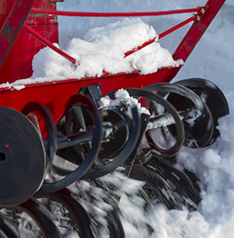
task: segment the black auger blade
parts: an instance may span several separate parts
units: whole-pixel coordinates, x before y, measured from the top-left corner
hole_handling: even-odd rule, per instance
[[[220,134],[218,129],[217,128],[218,123],[218,119],[228,114],[229,114],[229,109],[227,101],[222,91],[212,82],[208,80],[200,78],[189,78],[191,79],[187,79],[181,80],[176,82],[176,84],[182,85],[186,87],[196,93],[207,106],[209,109],[211,113],[214,125],[214,129],[210,139],[207,143],[207,145],[209,145],[213,143]],[[184,110],[187,104],[187,108],[191,105],[186,97],[180,97],[177,95],[169,95],[168,100],[174,105],[177,110]],[[198,121],[198,126],[202,128],[204,124],[199,122]],[[204,128],[202,133],[207,133]],[[200,137],[202,136],[201,134]]]
[[[153,153],[152,156],[151,160],[145,164],[146,167],[151,170],[157,172],[161,176],[173,187],[173,191],[177,193],[179,198],[184,205],[193,210],[197,208],[197,206],[201,200],[201,198],[199,192],[200,192],[196,185],[194,183],[185,172],[181,171],[180,171],[174,167],[173,168],[173,163],[172,163],[168,160]]]

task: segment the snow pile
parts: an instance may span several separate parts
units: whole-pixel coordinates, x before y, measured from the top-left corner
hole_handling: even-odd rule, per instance
[[[222,237],[229,238],[233,237],[234,233],[233,223],[234,221],[234,176],[233,172],[234,164],[234,148],[233,144],[234,126],[234,115],[232,114],[220,119],[218,128],[220,131],[221,135],[213,145],[209,147],[195,150],[184,147],[177,156],[177,168],[186,168],[195,173],[198,177],[200,181],[201,194],[202,200],[197,211],[193,212],[172,210],[171,212],[161,206],[157,206],[150,213],[149,218],[155,229],[154,237],[177,238],[187,237],[192,238],[220,238]]]
[[[131,108],[136,107],[140,115],[141,114],[145,114],[150,115],[150,112],[146,108],[141,106],[141,105],[136,98],[131,97],[127,91],[123,89],[120,89],[115,92],[115,98],[114,100],[107,96],[102,97],[99,102],[99,107],[102,108],[113,108],[118,107],[122,105],[126,106],[127,112],[126,112],[129,117],[131,118]]]
[[[11,84],[2,84],[0,87],[8,87],[12,86],[18,89],[23,89],[22,85],[36,83],[60,80],[64,80],[74,78],[81,79],[85,77],[98,77],[102,76],[104,71],[113,74],[124,72],[129,73],[135,70],[139,70],[141,74],[148,74],[156,72],[160,67],[176,67],[184,63],[182,60],[174,61],[168,50],[161,47],[159,43],[157,42],[158,36],[153,27],[145,23],[139,18],[126,18],[114,23],[107,24],[106,26],[89,29],[84,36],[84,39],[78,38],[73,38],[63,50],[78,61],[78,65],[73,65],[71,62],[48,47],[46,47],[41,50],[35,55],[32,63],[33,69],[33,74],[31,78],[19,80]],[[136,48],[153,39],[155,39],[155,41],[142,49],[126,57],[125,58],[125,53],[131,51]],[[58,48],[59,48],[59,45],[55,44]]]
[[[77,60],[80,64],[76,67],[72,66],[71,63],[48,48],[43,49],[34,57],[33,64],[33,68],[34,72],[32,78],[44,77],[50,79],[62,79],[92,77],[100,77],[104,71],[114,74],[122,72],[131,72],[134,70],[140,70],[142,74],[146,74],[156,72],[161,67],[171,66],[175,67],[182,63],[181,61],[174,61],[168,50],[162,48],[159,43],[155,42],[136,53],[130,56],[125,58],[125,53],[143,44],[148,41],[158,37],[155,30],[144,22],[139,18],[127,18],[105,26],[91,29],[84,35],[84,39],[74,38],[66,45],[66,52]]]

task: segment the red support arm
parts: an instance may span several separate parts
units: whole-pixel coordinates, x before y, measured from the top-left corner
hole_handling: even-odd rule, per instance
[[[221,8],[225,1],[226,0],[209,0],[204,7],[200,9],[199,13],[197,15],[195,21],[175,51],[173,55],[174,60],[181,59],[184,61],[186,61],[188,57],[197,44],[204,33],[218,12]]]

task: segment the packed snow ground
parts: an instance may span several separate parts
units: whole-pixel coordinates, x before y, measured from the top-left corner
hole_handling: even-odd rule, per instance
[[[233,1],[229,0],[225,4],[179,73],[173,81],[186,78],[196,77],[200,77],[208,79],[216,83],[226,95],[230,109],[230,115],[220,119],[218,128],[220,131],[221,135],[213,145],[208,148],[194,150],[183,148],[178,155],[178,166],[183,166],[196,173],[201,182],[201,191],[202,200],[198,209],[196,212],[181,211],[174,210],[170,211],[161,206],[157,206],[149,214],[144,214],[141,208],[142,204],[132,204],[125,195],[120,206],[132,216],[125,216],[124,224],[128,238],[135,237],[150,237],[144,227],[133,227],[133,216],[132,211],[138,214],[139,222],[145,223],[149,222],[154,228],[154,232],[151,237],[160,238],[223,238],[221,237],[229,238],[234,237],[234,230],[233,226],[234,220],[234,148],[233,144],[234,138],[234,85],[233,81],[234,45],[233,39],[234,37],[234,5]],[[63,3],[58,4],[60,10],[95,11],[99,12],[138,11],[146,11],[188,8],[203,5],[206,1],[178,0],[180,1],[169,0],[165,1],[153,0],[147,0],[143,2],[139,0],[103,0],[97,1],[89,0],[70,0]],[[60,18],[61,45],[65,44],[73,38],[76,37],[82,38],[89,29],[95,27],[101,27],[106,24],[115,22],[121,19],[107,18],[81,18],[77,19],[65,18]],[[183,20],[182,16],[174,16],[169,19],[168,17],[143,17],[142,20],[156,29],[157,33],[163,32],[169,26],[174,25],[179,21]],[[178,44],[181,36],[187,28],[186,27],[159,41],[160,44],[172,52]]]

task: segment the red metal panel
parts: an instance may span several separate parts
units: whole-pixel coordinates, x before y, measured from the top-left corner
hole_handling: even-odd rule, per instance
[[[16,0],[10,12],[7,17],[6,21],[4,23],[0,31],[0,43],[1,47],[0,56],[0,68],[5,59],[18,34],[22,26],[25,21],[27,16],[31,9],[35,1],[36,0]]]
[[[174,70],[173,68],[170,69],[166,68],[160,70],[153,74],[143,75],[136,73],[126,74],[126,73],[98,78],[92,78],[79,80],[75,79],[66,80],[62,81],[57,81],[45,83],[28,85],[22,90],[17,90],[13,88],[9,89],[5,88],[6,89],[0,88],[0,106],[4,106],[13,108],[19,111],[22,111],[23,107],[29,102],[35,101],[47,106],[53,114],[53,118],[55,123],[59,120],[63,113],[67,102],[71,96],[75,94],[79,91],[80,87],[87,85],[94,85],[101,84],[101,90],[102,94],[115,90],[122,88],[126,88],[131,87],[141,88],[148,85],[161,82],[166,78],[169,80],[171,80],[167,75],[171,76],[170,72]]]
[[[45,45],[33,37],[33,36],[23,29],[21,29],[16,39],[5,60],[0,69],[0,83],[13,82],[19,79],[31,77],[32,73],[32,60],[34,56],[41,48],[45,47]],[[34,30],[45,37],[45,38],[51,42],[58,42],[58,25],[56,16],[46,16],[38,14],[32,14],[30,13],[25,22]],[[47,0],[36,0],[34,6],[43,9],[56,10],[56,3],[51,3]],[[6,18],[7,15],[11,9],[9,4],[6,9],[4,9],[6,16],[0,16],[1,20]],[[20,14],[17,9],[13,8],[14,12],[14,15]],[[7,3],[12,3],[16,1],[11,0],[7,0]],[[31,4],[34,1],[28,0]],[[25,0],[20,2],[27,2]],[[15,16],[12,17],[16,20]]]

